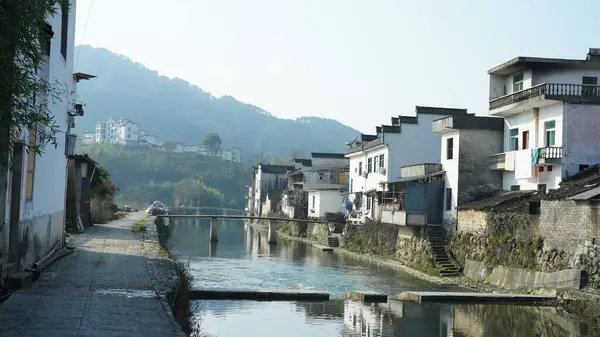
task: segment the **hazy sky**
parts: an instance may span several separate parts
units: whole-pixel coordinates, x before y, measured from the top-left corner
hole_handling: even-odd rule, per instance
[[[389,122],[390,116],[413,114],[415,105],[462,107],[479,114],[487,113],[488,69],[516,56],[534,56],[584,58],[589,47],[600,47],[600,29],[597,18],[600,8],[600,0],[504,0],[500,1],[466,0],[265,0],[78,0],[76,43],[102,47],[127,56],[166,76],[182,78],[217,96],[226,94],[260,107],[279,117],[289,118],[310,115],[332,118],[365,132],[373,133],[376,125]]]

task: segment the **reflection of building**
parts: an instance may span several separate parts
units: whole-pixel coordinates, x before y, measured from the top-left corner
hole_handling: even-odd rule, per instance
[[[383,314],[381,308],[374,306],[369,306],[361,302],[351,301],[344,301],[344,320],[345,326],[353,331],[358,332],[365,337],[374,337],[382,335],[384,322],[383,321]]]

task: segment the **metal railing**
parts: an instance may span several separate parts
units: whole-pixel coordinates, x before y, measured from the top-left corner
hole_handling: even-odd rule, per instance
[[[504,106],[544,95],[551,97],[549,98],[558,99],[564,98],[577,99],[582,101],[589,100],[600,101],[600,86],[576,84],[556,83],[543,83],[533,87],[494,99],[489,101],[489,110],[497,109]]]

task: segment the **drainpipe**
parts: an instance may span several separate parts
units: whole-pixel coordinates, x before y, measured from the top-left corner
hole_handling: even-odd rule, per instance
[[[532,138],[533,142],[531,142],[531,148],[538,148],[539,134],[539,108],[535,108],[533,109],[534,121],[534,133]]]

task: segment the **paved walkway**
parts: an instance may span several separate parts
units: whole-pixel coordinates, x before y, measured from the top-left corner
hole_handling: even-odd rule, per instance
[[[32,286],[14,294],[7,301],[0,305],[0,336],[185,336],[169,312],[168,305],[156,294],[164,294],[165,288],[165,268],[165,260],[148,258],[148,245],[152,245],[152,254],[156,254],[156,243],[145,244],[140,234],[131,233],[131,225],[144,217],[143,212],[137,212],[109,224],[92,226],[85,233],[73,235],[73,242],[77,248],[73,254],[67,256],[51,265]]]

